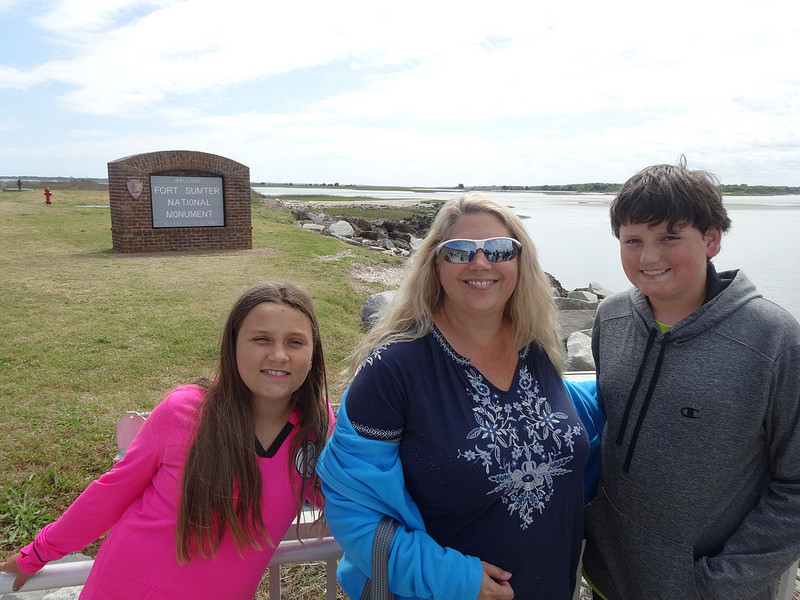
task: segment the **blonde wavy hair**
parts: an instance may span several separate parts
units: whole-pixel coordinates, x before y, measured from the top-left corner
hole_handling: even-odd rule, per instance
[[[540,266],[536,249],[520,218],[506,206],[483,194],[468,193],[447,201],[438,212],[425,239],[405,267],[402,282],[393,301],[352,354],[348,374],[351,381],[369,354],[378,347],[397,342],[414,340],[427,334],[433,323],[433,313],[443,300],[444,292],[437,275],[435,250],[438,244],[448,239],[450,230],[460,218],[468,214],[485,213],[495,216],[507,227],[511,236],[522,244],[518,258],[518,279],[516,287],[506,305],[506,312],[512,323],[514,336],[511,342],[519,349],[530,343],[540,346],[546,353],[560,375],[563,371],[564,359],[564,348],[558,332],[557,309],[551,294],[550,280]]]

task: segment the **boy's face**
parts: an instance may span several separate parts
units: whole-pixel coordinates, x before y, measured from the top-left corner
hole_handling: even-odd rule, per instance
[[[622,266],[628,279],[645,295],[649,297],[655,311],[659,309],[673,315],[677,312],[680,319],[697,309],[704,301],[706,286],[707,260],[719,252],[721,233],[719,228],[709,229],[705,235],[692,225],[676,226],[672,232],[668,231],[666,221],[652,227],[646,224],[626,224],[621,226],[619,234]]]

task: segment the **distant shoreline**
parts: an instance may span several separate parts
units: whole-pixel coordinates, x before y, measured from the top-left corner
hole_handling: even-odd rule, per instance
[[[555,185],[551,184],[524,186],[517,185],[431,186],[393,186],[348,184],[276,183],[251,181],[251,187],[277,187],[289,189],[296,188],[314,188],[323,191],[333,189],[351,189],[369,191],[403,190],[412,191],[439,191],[456,192],[479,191],[493,193],[514,192],[512,193],[531,192],[551,195],[566,194],[603,194],[614,195],[622,185],[618,183],[605,183],[601,182]],[[0,184],[15,186],[20,178],[24,184],[39,184],[46,185],[52,189],[81,189],[94,190],[108,188],[108,178],[74,177],[15,176],[0,176]],[[800,186],[779,186],[736,184],[721,184],[722,194],[728,196],[771,196],[800,195]]]

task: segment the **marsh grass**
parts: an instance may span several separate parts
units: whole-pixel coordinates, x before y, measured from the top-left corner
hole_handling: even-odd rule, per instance
[[[291,279],[305,286],[314,298],[323,332],[332,401],[337,404],[342,392],[341,376],[348,355],[361,336],[360,310],[368,295],[383,289],[381,285],[353,281],[354,264],[393,260],[293,226],[290,211],[267,208],[253,199],[253,248],[265,251],[126,256],[113,251],[106,191],[55,190],[52,205],[46,205],[41,190],[31,193],[0,193],[0,456],[3,469],[0,485],[0,552],[3,556],[26,542],[44,524],[57,517],[91,481],[110,468],[115,451],[114,424],[126,410],[149,411],[172,387],[213,372],[220,333],[231,304],[246,287],[264,279]],[[308,584],[313,589],[320,578],[319,566],[314,566]],[[325,596],[301,594],[295,597],[287,587],[284,594],[292,600]]]

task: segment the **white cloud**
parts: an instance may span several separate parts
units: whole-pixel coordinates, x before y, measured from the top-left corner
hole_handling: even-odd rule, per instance
[[[358,0],[271,3],[243,0],[65,0],[46,2],[40,16],[29,16],[21,4],[0,0],[0,10],[20,25],[10,30],[27,32],[0,63],[0,93],[14,100],[0,127],[20,126],[26,134],[40,137],[31,97],[47,94],[47,136],[64,145],[82,142],[69,156],[99,164],[136,151],[183,147],[223,154],[250,165],[253,175],[314,180],[317,172],[364,183],[448,183],[455,179],[477,183],[562,183],[586,180],[622,180],[646,162],[674,161],[681,153],[719,165],[732,177],[746,173],[793,185],[800,154],[800,77],[794,63],[800,52],[800,31],[791,0],[704,2],[677,0],[666,5],[630,1],[553,3],[507,0],[493,2],[409,0],[400,4]],[[18,161],[37,152],[4,150],[0,158]],[[45,165],[66,164],[54,150]]]

